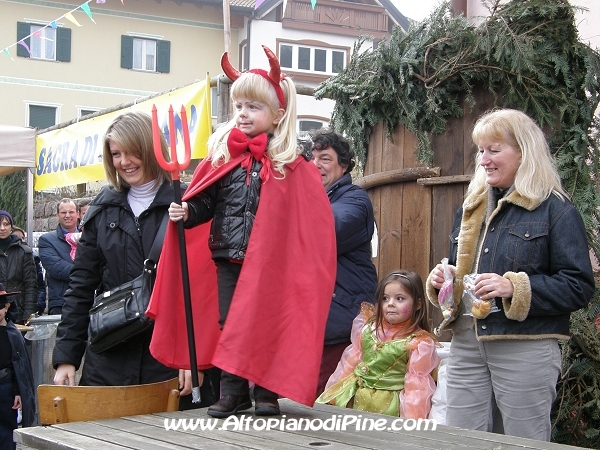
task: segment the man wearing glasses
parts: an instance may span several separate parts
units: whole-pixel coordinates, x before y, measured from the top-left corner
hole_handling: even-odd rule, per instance
[[[43,266],[46,272],[46,277],[48,288],[48,314],[53,315],[62,313],[62,307],[64,303],[64,294],[69,284],[69,278],[70,272],[73,262],[70,255],[71,247],[65,239],[67,233],[77,232],[78,216],[77,205],[73,200],[64,198],[57,204],[57,216],[59,224],[55,231],[51,231],[40,236],[38,243],[39,255]]]

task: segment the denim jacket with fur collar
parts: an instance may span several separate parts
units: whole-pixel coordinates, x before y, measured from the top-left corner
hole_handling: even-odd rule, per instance
[[[554,194],[539,204],[513,191],[500,200],[487,219],[488,192],[482,190],[468,195],[456,216],[451,241],[449,262],[456,266],[454,289],[454,315],[448,322],[455,320],[458,313],[463,290],[462,276],[471,273],[497,273],[509,279],[514,285],[513,298],[496,298],[496,303],[500,310],[482,319],[474,319],[478,340],[511,339],[536,339],[549,338],[568,339],[570,313],[586,306],[594,293],[595,283],[591,266],[585,228],[581,216],[569,200],[560,198]],[[427,285],[427,294],[431,302],[437,306],[437,293],[428,280]],[[473,269],[477,260],[477,269]]]

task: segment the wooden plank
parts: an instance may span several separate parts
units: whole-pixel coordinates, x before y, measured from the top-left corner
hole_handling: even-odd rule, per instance
[[[386,441],[408,443],[416,442],[422,445],[431,444],[427,440],[436,441],[442,444],[435,447],[421,447],[425,448],[436,448],[443,449],[452,448],[453,443],[463,448],[506,450],[563,450],[584,449],[577,447],[499,434],[473,430],[469,430],[441,425],[434,430],[416,430],[412,431],[400,430],[387,430],[377,431]],[[336,410],[347,411],[341,414],[359,414],[364,417],[380,418],[385,417],[391,420],[395,418],[377,414],[335,407],[330,405],[315,404],[313,410],[316,414],[321,413],[326,415],[336,414]],[[307,408],[306,406],[291,402],[289,407],[302,409]],[[280,400],[280,403],[289,402],[289,400]],[[371,432],[361,431],[361,434]]]
[[[402,203],[402,235],[401,239],[402,245],[402,256],[400,268],[417,272],[425,282],[430,269],[429,266],[431,215],[431,190],[417,185],[416,183],[406,183],[403,187],[404,200]]]
[[[401,238],[403,193],[402,185],[388,185],[380,187],[380,223],[378,221],[380,242],[380,251],[377,268],[380,280],[391,271],[400,269],[402,244]],[[384,135],[383,145],[381,150],[382,156],[382,166],[381,171],[386,171],[404,169],[404,161],[405,129],[402,125],[394,129],[393,142]]]
[[[34,449],[51,450],[63,450],[67,449],[80,450],[112,450],[123,449],[124,447],[120,445],[116,445],[105,441],[86,436],[61,430],[52,426],[40,426],[36,427],[20,428],[14,431],[14,441],[19,445],[27,446]]]
[[[181,435],[177,435],[177,431],[168,431],[155,426],[146,426],[146,430],[140,430],[140,427],[131,426],[133,422],[121,419],[108,419],[92,422],[75,422],[59,425],[55,425],[55,428],[90,437],[117,445],[148,450],[173,449],[171,450],[181,449],[218,448],[218,445],[214,445],[210,440],[196,439],[184,442]],[[231,450],[241,448],[236,446],[230,446]]]
[[[369,175],[358,179],[354,183],[364,189],[367,189],[387,184],[419,180],[423,177],[435,177],[439,176],[440,170],[439,168],[416,167],[410,167],[411,168],[396,169]]]
[[[292,420],[307,419],[308,408],[298,413],[289,410],[282,404],[282,415],[275,417],[258,417],[253,415],[251,411],[247,414],[243,414],[227,419],[219,419],[217,428],[228,424],[229,430],[217,429],[209,431],[187,431],[191,433],[198,434],[229,443],[235,442],[258,449],[270,450],[305,448],[327,444],[327,448],[339,450],[349,450],[357,448],[353,442],[336,442],[330,439],[322,438],[316,445],[315,438],[311,432],[303,432],[293,433],[288,430],[272,429],[265,429],[267,423],[276,424],[285,419],[283,423],[289,425]],[[185,412],[191,418],[208,418],[205,413],[206,409]],[[234,421],[240,421],[242,429],[233,429],[235,426]],[[166,413],[160,413],[159,416],[166,416]],[[180,412],[177,417],[182,417]]]
[[[495,450],[499,449],[506,450],[522,450],[532,448],[520,444],[524,442],[538,442],[514,437],[519,443],[515,445],[504,445],[503,441],[497,441],[496,437],[502,439],[503,435],[498,435],[480,432],[466,439],[460,435],[463,430],[449,427],[438,426],[436,430],[419,430],[411,431],[386,429],[380,430],[364,430],[359,433],[354,430],[349,429],[342,433],[351,435],[352,441],[361,442],[365,440],[373,449],[386,448],[397,448],[398,442],[402,443],[402,449],[409,448],[455,450]],[[370,418],[378,419],[385,418],[390,426],[396,418],[360,411],[337,409],[343,411],[353,411],[341,413],[359,416],[363,419]],[[324,413],[324,417],[331,416],[331,412],[335,412],[336,408],[329,405],[315,405],[314,411]],[[296,404],[291,407],[303,409],[304,406]]]
[[[402,190],[401,186],[388,185],[379,188],[381,208],[380,216],[380,220],[378,224],[380,244],[378,262],[378,273],[380,280],[391,271],[400,269],[402,244],[401,240],[402,212]]]
[[[341,439],[353,443],[357,448],[380,449],[387,449],[394,450],[398,449],[398,442],[402,443],[401,450],[413,450],[437,449],[452,450],[456,449],[465,450],[468,448],[463,445],[457,446],[448,445],[432,440],[422,439],[421,437],[407,439],[403,434],[400,438],[395,434],[390,433],[386,430],[356,430],[356,425],[349,425],[345,431],[340,431],[334,432],[322,430],[304,431],[302,433],[310,433],[317,438]],[[316,405],[310,416],[316,418],[323,420],[331,419],[332,416],[347,415],[355,416],[361,420],[372,418],[376,420],[385,419],[389,425],[397,418],[359,411],[338,408],[328,405]],[[304,415],[309,414],[303,412],[305,406],[297,404],[291,404],[290,408],[297,409],[299,413]]]
[[[402,184],[403,199],[402,204],[402,223],[401,227],[402,235],[402,242],[400,268],[415,271],[425,280],[429,270],[431,203],[431,194],[430,190],[419,186],[414,182]],[[404,160],[406,167],[420,167],[413,150],[417,147],[417,138],[413,133],[407,132],[405,137]]]
[[[364,170],[364,175],[367,175],[380,172],[381,170],[381,154],[383,146],[383,129],[381,124],[373,128],[370,139]],[[373,258],[373,262],[377,270],[378,270],[381,251],[382,250],[381,239],[381,234],[380,230],[382,230],[381,217],[381,194],[379,189],[369,189],[367,192],[372,202],[374,214],[374,219],[377,227],[379,240],[378,241],[378,256]]]
[[[445,185],[457,183],[469,183],[472,177],[472,174],[465,175],[454,175],[441,177],[437,177],[423,178],[417,179],[417,184],[422,186],[439,185]]]
[[[382,170],[382,155],[383,143],[385,135],[385,131],[382,125],[378,123],[372,130],[365,162],[364,175],[368,175],[381,172]]]

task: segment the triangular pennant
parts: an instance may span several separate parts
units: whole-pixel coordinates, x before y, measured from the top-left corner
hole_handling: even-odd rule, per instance
[[[8,48],[5,48],[3,51],[4,53],[14,61],[14,60],[10,54],[8,50]]]
[[[81,5],[81,9],[83,9],[93,23],[96,23],[92,17],[92,13],[87,3],[85,3]]]
[[[50,26],[54,29],[58,28],[57,27],[57,23],[54,21],[53,20],[50,24]]]
[[[313,11],[315,8],[316,4],[316,0],[311,0],[311,4]]]
[[[64,17],[73,23],[77,26],[80,27],[82,26],[74,17],[70,11],[63,16]]]
[[[265,0],[256,0],[255,7],[255,9],[259,7],[264,1]]]
[[[17,42],[19,43],[18,44],[22,45],[27,51],[29,54],[31,58],[31,52],[28,45],[22,40],[21,40]]]
[[[106,0],[96,0],[96,3],[99,4],[104,4]]]

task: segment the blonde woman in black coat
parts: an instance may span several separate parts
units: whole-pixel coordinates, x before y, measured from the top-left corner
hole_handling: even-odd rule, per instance
[[[95,292],[104,292],[131,280],[141,274],[144,261],[149,252],[161,222],[174,198],[170,173],[160,167],[154,155],[151,119],[148,115],[138,112],[129,112],[115,119],[105,134],[103,158],[106,175],[110,185],[104,187],[92,202],[85,218],[84,227],[71,273],[69,287],[65,294],[65,300],[53,355],[53,365],[57,369],[54,380],[55,384],[75,384],[75,372],[79,367],[85,351],[85,360],[80,385],[130,385],[163,381],[177,376],[178,372],[161,364],[152,357],[149,350],[152,328],[141,333],[116,346],[101,353],[95,353],[88,345],[89,312],[93,304]],[[163,155],[168,158],[167,144],[162,136]]]

